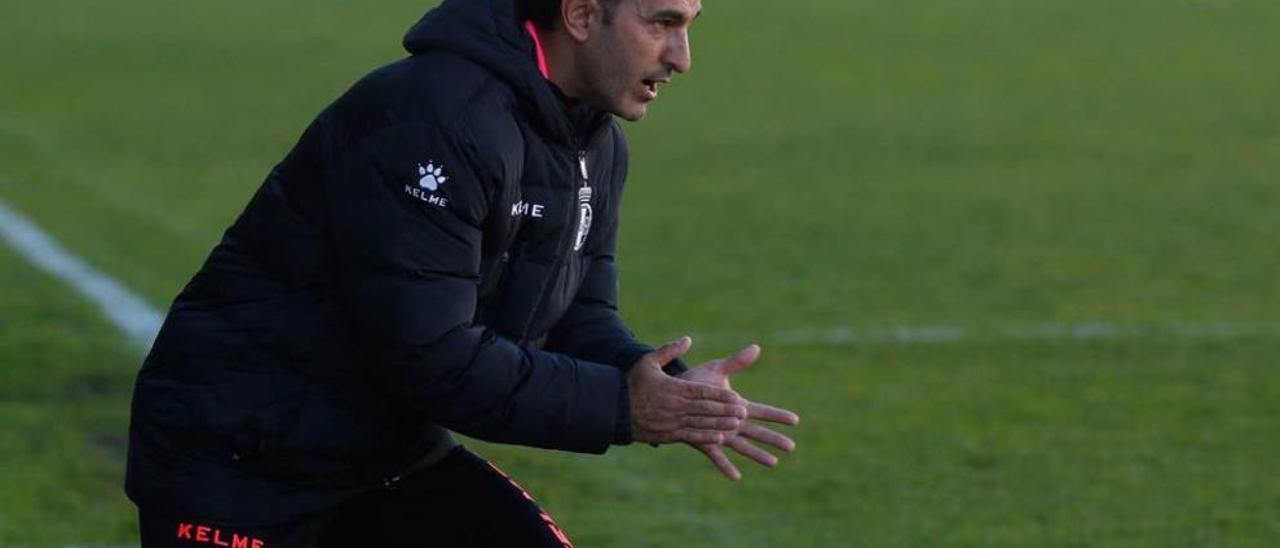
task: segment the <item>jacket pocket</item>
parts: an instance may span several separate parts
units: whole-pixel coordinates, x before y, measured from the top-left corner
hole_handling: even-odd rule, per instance
[[[293,397],[262,407],[244,420],[231,437],[232,459],[236,465],[261,476],[296,485],[342,485],[351,483],[359,472],[369,464],[386,458],[414,442],[415,429],[406,427],[402,420],[373,393],[349,384],[340,389],[315,386]]]
[[[260,476],[296,485],[320,485],[332,483],[351,471],[351,465],[343,459],[302,452],[289,446],[287,438],[290,431],[296,429],[300,408],[299,401],[290,400],[271,405],[250,416],[231,436],[231,452],[229,457],[235,465]]]

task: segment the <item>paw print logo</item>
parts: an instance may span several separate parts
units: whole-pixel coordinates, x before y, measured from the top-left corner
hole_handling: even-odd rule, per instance
[[[419,186],[427,189],[434,192],[439,186],[447,181],[447,177],[443,177],[443,166],[435,166],[433,162],[429,162],[425,168],[420,164],[418,164]]]

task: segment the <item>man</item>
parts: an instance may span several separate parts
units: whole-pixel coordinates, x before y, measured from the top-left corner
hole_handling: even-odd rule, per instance
[[[777,459],[751,440],[791,451],[793,441],[746,418],[795,425],[794,413],[743,399],[729,388],[728,376],[756,361],[757,346],[689,371],[679,360],[692,343],[687,337],[654,350],[636,341],[618,317],[614,252],[628,149],[613,115],[637,121],[673,73],[690,69],[687,29],[700,10],[699,0],[448,0],[412,28],[404,42],[411,56],[368,75],[317,117],[288,156],[276,167],[174,305],[136,381],[126,491],[139,507],[143,545],[244,546],[562,546],[569,538],[509,478],[450,438],[449,430],[496,442],[592,453],[632,441],[692,444],[733,480],[739,477],[723,446],[770,467]]]

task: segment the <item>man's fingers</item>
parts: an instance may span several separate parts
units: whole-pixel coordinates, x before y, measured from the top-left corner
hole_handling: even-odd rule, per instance
[[[777,465],[778,461],[777,457],[758,447],[753,444],[745,438],[741,437],[737,437],[727,442],[728,446],[738,453],[766,467],[771,468]]]
[[[698,445],[697,448],[705,454],[725,476],[731,480],[736,481],[741,478],[741,473],[728,458],[718,445]]]
[[[723,432],[715,430],[691,429],[686,429],[675,432],[676,441],[682,441],[693,444],[698,445],[712,444],[717,445],[724,443],[728,436]]]
[[[659,367],[663,367],[675,359],[682,356],[690,349],[692,342],[691,338],[686,335],[675,341],[664,345],[648,355]]]
[[[794,451],[796,447],[795,442],[788,437],[764,427],[749,422],[744,424],[739,431],[740,435],[774,447],[789,453]]]
[[[747,405],[748,413],[750,418],[793,426],[798,424],[800,419],[798,415],[791,411],[768,405],[754,402],[749,402]]]
[[[687,416],[684,423],[687,427],[705,430],[715,430],[736,433],[743,423],[737,418],[731,417]]]
[[[687,414],[692,415],[710,417],[731,417],[742,420],[747,419],[748,413],[745,406],[737,404],[705,400],[694,400],[689,402],[686,408]]]
[[[721,372],[726,375],[731,375],[740,371],[750,366],[759,358],[761,350],[758,345],[752,344],[721,361],[718,367]]]
[[[732,390],[701,383],[672,379],[680,385],[680,391],[684,397],[694,400],[709,400],[733,404],[741,404],[741,398]]]

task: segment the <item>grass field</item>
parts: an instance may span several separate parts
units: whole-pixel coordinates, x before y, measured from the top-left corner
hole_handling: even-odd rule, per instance
[[[785,343],[780,332],[945,325],[994,334],[1011,325],[1275,325],[1280,316],[1280,50],[1274,47],[1280,4],[1264,0],[1102,2],[1098,0],[919,2],[707,0],[694,32],[694,71],[666,89],[646,122],[628,126],[634,156],[622,235],[624,309],[634,328],[656,342],[686,331],[695,333],[694,359],[708,359],[751,341],[762,342],[765,358],[735,384],[744,394],[800,411],[799,450],[773,472],[744,465],[745,481],[730,485],[690,449],[627,447],[602,458],[475,444],[528,488],[581,546],[1044,546],[1269,546],[1280,537],[1280,331],[1265,328],[1239,336],[1179,335],[1176,329],[1093,340],[984,338],[935,343]],[[273,163],[281,158],[314,114],[370,68],[400,56],[399,36],[427,6],[400,0],[365,5],[331,0],[197,3],[52,1],[0,4],[0,198],[33,219],[73,251],[163,308],[188,279]],[[0,547],[132,542],[132,508],[120,490],[130,384],[140,356],[89,304],[0,246]]]

